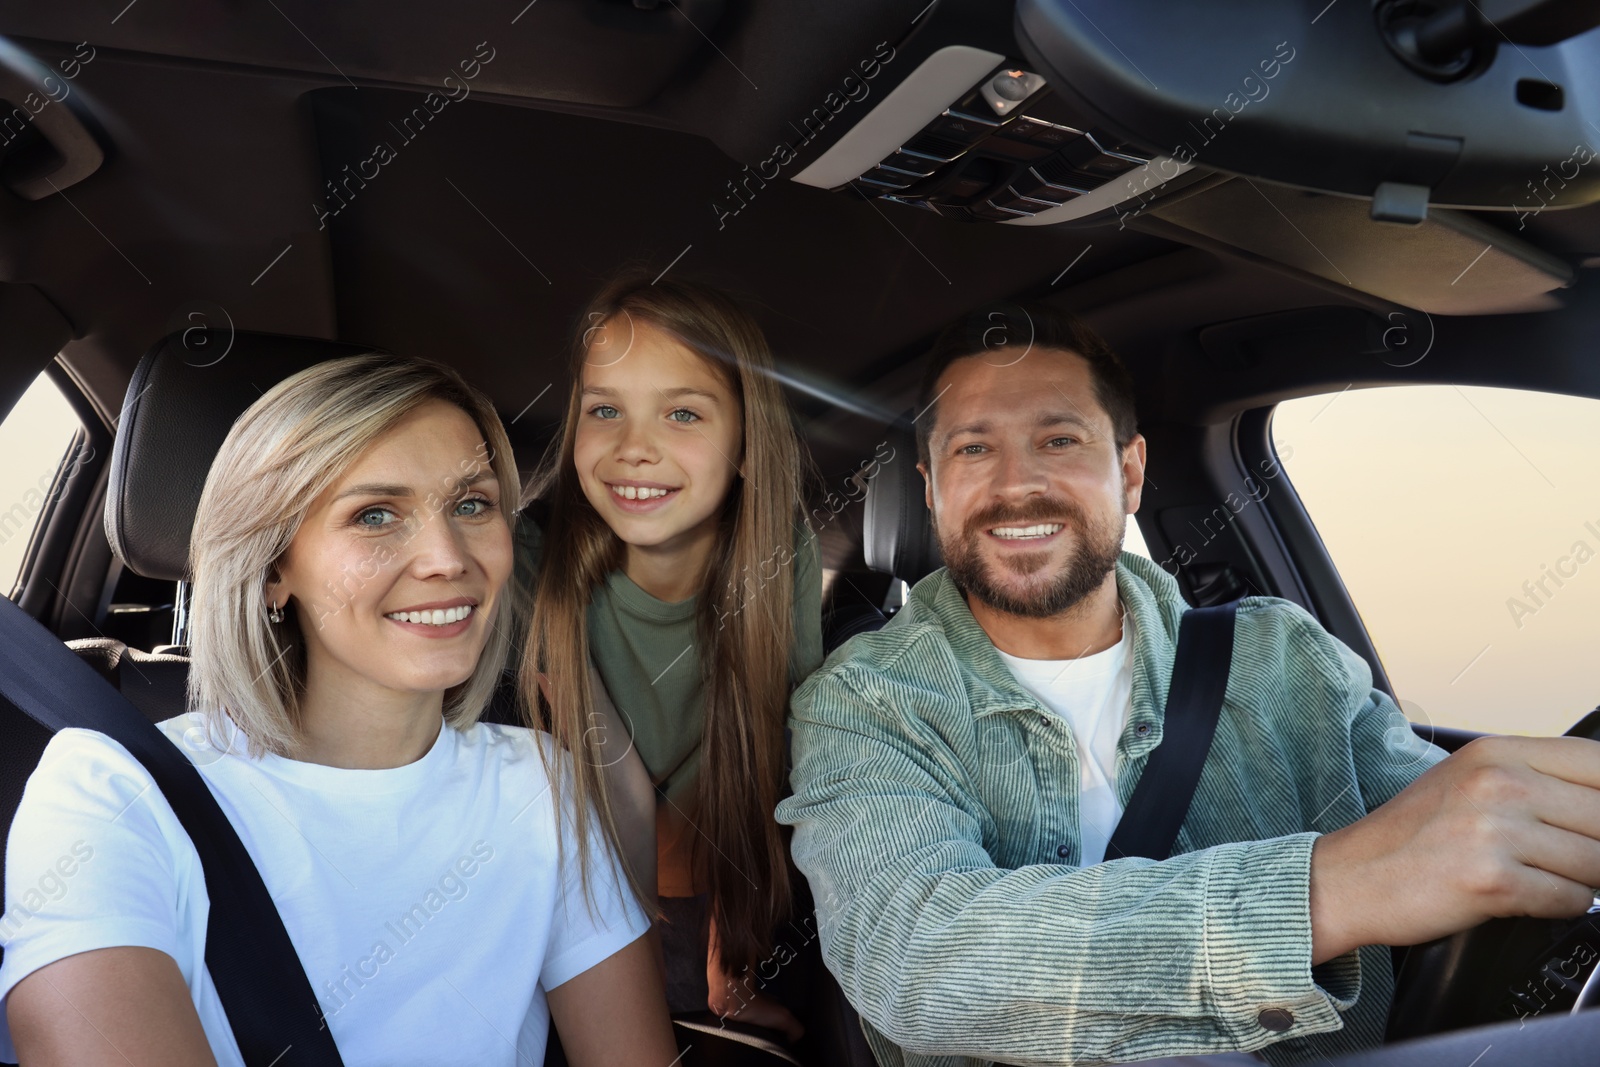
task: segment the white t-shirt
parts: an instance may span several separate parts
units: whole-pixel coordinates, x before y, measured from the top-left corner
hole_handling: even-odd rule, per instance
[[[1115,792],[1117,744],[1131,714],[1133,619],[1125,614],[1122,635],[1117,644],[1101,652],[1075,659],[1043,660],[1020,658],[996,649],[1021,685],[1069,724],[1080,766],[1079,810],[1080,866],[1100,863],[1123,810]]]
[[[198,712],[161,722],[160,728],[196,765],[263,876],[346,1065],[435,1067],[442,1063],[542,1065],[548,1026],[546,993],[637,939],[649,925],[595,836],[590,873],[595,906],[592,917],[579,884],[575,840],[567,839],[567,863],[558,865],[556,812],[536,744],[552,745],[550,737],[521,728],[479,723],[465,732],[444,726],[428,752],[414,763],[391,769],[345,769],[275,757],[249,758],[232,722],[210,743]],[[209,897],[197,851],[147,772],[119,743],[92,731],[68,728],[51,739],[16,811],[7,846],[5,915],[0,918],[0,1061],[16,1059],[3,1002],[18,981],[47,963],[96,948],[145,945],[176,960],[220,1067],[244,1064],[204,961]]]

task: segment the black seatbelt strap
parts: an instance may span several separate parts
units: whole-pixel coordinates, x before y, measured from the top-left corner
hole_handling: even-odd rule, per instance
[[[157,727],[51,633],[10,600],[0,596],[0,696],[52,732],[74,727],[94,730],[119,742],[147,769],[198,850],[209,898],[205,963],[247,1065],[257,1067],[342,1067],[341,1057],[324,1022],[309,980],[257,868],[197,769]]]
[[[1229,675],[1238,601],[1186,611],[1182,617],[1172,675],[1165,709],[1162,741],[1151,753],[1107,847],[1104,858],[1142,857],[1159,860],[1168,858],[1190,806],[1216,731]]]

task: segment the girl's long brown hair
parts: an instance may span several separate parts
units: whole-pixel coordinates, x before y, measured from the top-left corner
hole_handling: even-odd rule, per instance
[[[705,714],[696,798],[695,869],[710,885],[723,965],[730,975],[755,964],[770,947],[772,932],[792,906],[787,840],[772,816],[784,785],[790,651],[793,643],[794,555],[801,508],[801,450],[767,345],[755,319],[724,293],[699,284],[628,274],[609,283],[584,311],[574,349],[565,425],[524,499],[545,501],[549,517],[520,675],[524,704],[574,757],[571,763],[582,871],[587,869],[587,803],[593,797],[607,838],[615,848],[617,835],[589,717],[592,707],[587,612],[594,590],[624,561],[625,546],[590,504],[576,474],[574,451],[588,338],[600,327],[625,337],[629,320],[665,330],[708,362],[737,396],[743,413],[741,477],[733,481],[721,514],[721,535],[707,565],[696,606]],[[540,669],[548,678],[551,701],[546,702],[537,682]]]

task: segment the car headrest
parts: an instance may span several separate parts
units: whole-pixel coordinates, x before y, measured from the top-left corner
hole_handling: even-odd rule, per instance
[[[213,460],[235,420],[268,388],[297,372],[321,361],[375,351],[372,347],[307,338],[196,328],[164,337],[140,361],[129,384],[117,426],[105,510],[105,533],[115,554],[134,572],[151,578],[176,581],[186,579],[189,542],[201,491]]]
[[[868,482],[864,499],[863,551],[866,563],[872,569],[912,584],[943,565],[925,501],[924,480],[916,468],[917,454],[915,438],[906,426],[895,426],[888,433],[888,443],[894,448],[893,459],[882,463]]]

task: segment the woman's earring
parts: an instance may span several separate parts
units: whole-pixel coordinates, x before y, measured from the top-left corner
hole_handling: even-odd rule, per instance
[[[268,618],[270,622],[275,624],[284,622],[284,612],[275,602],[269,606]]]

